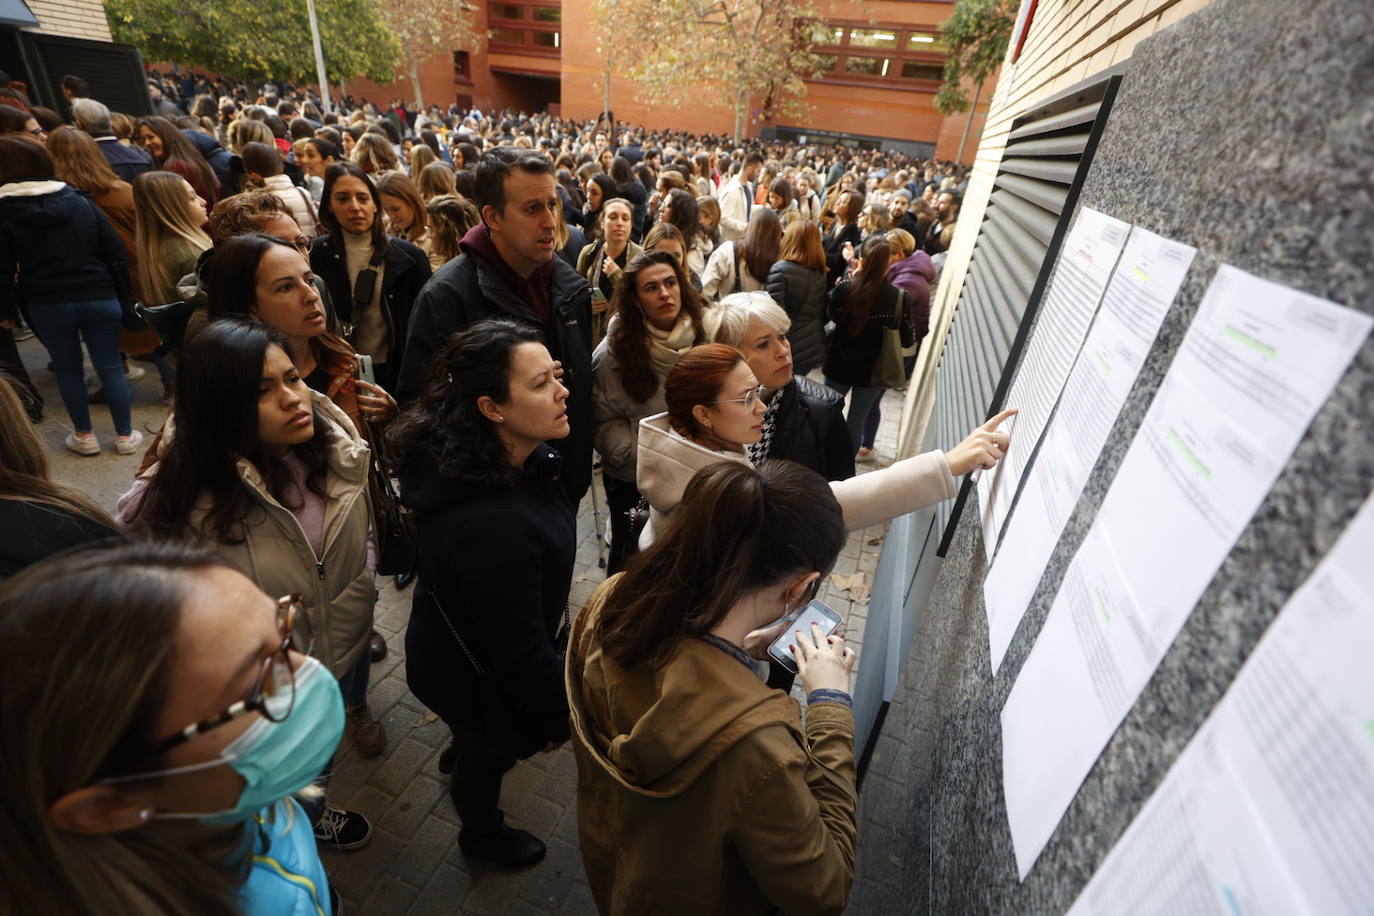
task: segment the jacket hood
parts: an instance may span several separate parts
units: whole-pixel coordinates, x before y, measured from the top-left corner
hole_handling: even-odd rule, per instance
[[[907,257],[890,265],[887,272],[886,277],[890,284],[901,278],[916,275],[923,277],[930,284],[934,284],[936,277],[936,271],[929,254],[924,251],[918,250]]]
[[[754,731],[786,721],[800,745],[802,737],[797,705],[786,693],[770,688],[739,661],[716,646],[695,637],[683,637],[670,662],[661,669],[625,669],[603,652],[594,635],[602,603],[622,577],[614,576],[600,587],[576,622],[568,650],[566,679],[572,727],[598,765],[627,789],[646,796],[673,797],[685,791],[726,752]]]
[[[653,508],[663,513],[672,512],[680,502],[686,486],[696,472],[720,461],[733,460],[748,463],[744,453],[717,452],[686,439],[671,429],[667,412],[642,419],[639,425],[636,473],[637,487]]]
[[[25,224],[31,227],[37,226],[52,227],[65,226],[73,219],[77,205],[84,206],[78,193],[69,189],[65,182],[49,179],[9,181],[0,186],[0,206],[22,211]]]

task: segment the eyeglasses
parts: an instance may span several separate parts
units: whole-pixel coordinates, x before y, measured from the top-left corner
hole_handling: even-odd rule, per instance
[[[281,641],[277,649],[266,658],[248,696],[214,716],[193,724],[154,744],[153,757],[255,710],[272,723],[281,722],[289,717],[294,706],[295,694],[294,668],[290,659],[290,651],[294,649],[307,655],[311,647],[308,641],[300,643],[294,630],[297,621],[307,618],[301,594],[280,597],[277,602],[276,619]]]
[[[310,239],[303,235],[298,235],[291,243],[303,254],[308,256],[310,252]]]
[[[34,129],[24,131],[36,137],[41,137],[46,135],[48,133],[43,128],[39,127]]]
[[[747,409],[751,409],[760,401],[765,390],[766,386],[760,384],[742,398],[730,399],[724,399],[709,403],[713,404],[732,403],[742,403]]]

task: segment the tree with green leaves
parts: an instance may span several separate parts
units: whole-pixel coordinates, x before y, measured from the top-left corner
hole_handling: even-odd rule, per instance
[[[942,86],[933,100],[934,107],[942,114],[946,115],[969,111],[959,149],[961,156],[985,82],[996,72],[1005,58],[1019,6],[1018,0],[959,0],[949,18],[940,27],[942,39],[947,47]],[[969,100],[965,87],[969,82],[976,86],[973,101]]]
[[[138,46],[145,59],[173,61],[243,78],[266,78],[297,82],[313,82],[316,74],[305,0],[280,0],[266,4],[244,0],[105,0],[105,10],[115,40]],[[372,0],[329,0],[318,5],[317,11],[327,72],[332,81],[363,77],[386,83],[394,78],[394,63],[402,54],[396,36],[384,25]]]
[[[465,0],[374,0],[383,21],[398,39],[406,63],[417,109],[423,110],[425,106],[419,75],[419,62],[439,54],[448,59],[457,50],[476,51],[481,39],[475,27],[475,8]]]
[[[645,99],[672,102],[700,101],[704,96],[729,103],[734,113],[734,142],[742,141],[752,98],[762,99],[764,117],[803,112],[806,78],[820,75],[826,60],[813,49],[824,34],[824,17],[815,0],[594,0],[593,11],[600,33],[601,52],[609,59],[628,62],[618,70],[636,82]]]

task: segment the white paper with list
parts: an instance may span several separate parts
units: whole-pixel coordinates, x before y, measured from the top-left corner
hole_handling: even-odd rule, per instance
[[[1040,450],[1025,477],[1025,485],[984,584],[992,671],[997,671],[1077,501],[1195,255],[1195,249],[1135,226],[1108,283],[1101,307],[1065,385],[1058,408],[1045,431]]]
[[[1130,225],[1084,206],[1062,246],[1054,274],[1004,406],[1018,408],[1018,414],[1003,426],[1015,443],[992,471],[980,474],[977,483],[984,544],[990,559],[1020,480],[1083,343],[1115,265],[1128,236]]]
[[[1369,676],[1368,647],[1374,643],[1374,508],[1370,498],[1306,582],[1291,597],[1223,697],[1081,893],[1069,915],[1208,913],[1339,914],[1367,913],[1374,898],[1374,679]]]
[[[1371,317],[1223,265],[1218,271],[1078,553],[1070,563],[1042,630],[1002,710],[1004,790],[1019,873],[1024,878],[1053,832],[1086,775],[1154,671],[1195,604],[1296,447],[1308,425],[1369,333]]]

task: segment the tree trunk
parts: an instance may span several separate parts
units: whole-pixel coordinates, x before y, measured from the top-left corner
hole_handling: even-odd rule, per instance
[[[737,148],[741,143],[743,133],[745,110],[748,98],[747,92],[743,87],[736,90],[735,107],[734,144]]]
[[[611,111],[611,87],[612,65],[612,52],[608,49],[606,55],[603,76],[603,113]]]
[[[973,119],[974,119],[984,83],[980,80],[977,84],[974,98],[962,134],[960,143],[956,157],[956,163],[962,165],[962,159],[964,148],[970,132]]]
[[[409,65],[409,74],[412,85],[415,103],[418,112],[424,112],[425,108],[425,104],[419,76],[417,59],[414,54],[408,52],[407,56]]]

